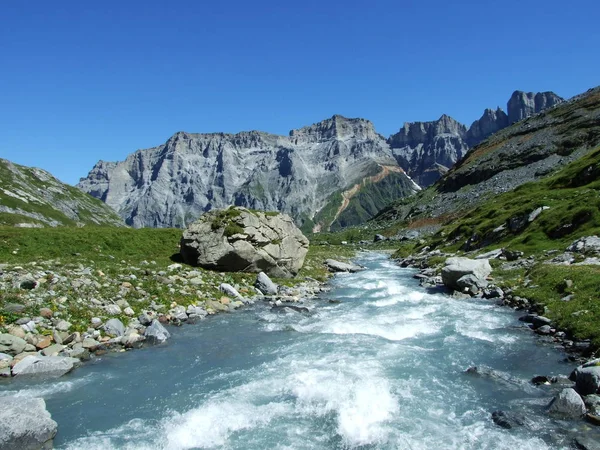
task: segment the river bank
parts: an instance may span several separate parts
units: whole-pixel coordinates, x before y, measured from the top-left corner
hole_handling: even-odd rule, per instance
[[[524,327],[515,327],[517,315],[509,309],[476,299],[456,299],[424,291],[413,278],[414,270],[398,268],[394,262],[379,254],[361,254],[356,261],[368,269],[351,275],[340,275],[331,280],[332,290],[302,304],[309,312],[278,308],[260,301],[233,314],[219,314],[197,326],[179,327],[167,344],[114,357],[108,353],[56,382],[31,385],[20,383],[18,392],[3,391],[2,395],[42,396],[60,429],[55,442],[58,448],[164,448],[326,448],[496,448],[553,449],[568,447],[576,434],[588,433],[574,422],[557,422],[543,412],[556,386],[534,385],[529,381],[536,374],[560,375],[571,368],[552,347],[538,345]],[[498,410],[525,415],[528,424],[508,430],[493,423],[491,413]],[[473,366],[488,368],[493,376],[467,374],[464,370]]]

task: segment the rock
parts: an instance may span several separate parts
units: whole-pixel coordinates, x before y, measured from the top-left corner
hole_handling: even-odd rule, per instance
[[[110,304],[104,307],[107,314],[113,316],[121,314],[121,309],[118,305],[114,304]]]
[[[59,354],[65,347],[64,345],[59,344],[55,344],[45,348],[41,353],[45,356],[55,356]]]
[[[546,317],[537,315],[533,315],[531,319],[531,322],[535,330],[536,329],[546,325],[550,325],[552,321]]]
[[[139,321],[141,325],[146,326],[150,325],[154,319],[156,315],[150,312],[145,312],[138,316],[138,321]]]
[[[585,396],[591,394],[595,394],[599,392],[600,388],[600,366],[595,366],[585,367],[576,368],[575,384],[576,382],[576,389],[579,394]]]
[[[11,334],[0,334],[0,352],[7,353],[12,355],[16,355],[24,351],[27,342],[20,338]]]
[[[442,280],[444,285],[452,289],[460,290],[461,288],[456,282],[465,275],[471,275],[476,279],[483,283],[492,270],[488,260],[485,259],[477,260],[461,257],[451,257],[446,260],[445,266],[442,270]]]
[[[49,377],[59,377],[71,371],[79,361],[75,358],[56,356],[39,356],[29,355],[24,358],[13,366],[12,371],[13,376],[26,376]]]
[[[19,282],[19,286],[21,289],[28,290],[32,290],[36,288],[38,284],[36,280],[27,278],[28,279],[24,279]]]
[[[510,412],[500,411],[494,411],[492,414],[492,419],[495,424],[501,427],[506,429],[510,429],[522,426],[529,424],[528,423],[527,419],[522,415]]]
[[[386,237],[380,234],[376,234],[374,237],[373,241],[376,242],[386,241],[387,239]]]
[[[93,328],[97,328],[101,326],[102,325],[102,321],[100,318],[96,317],[92,317],[91,320],[91,324]]]
[[[260,272],[257,276],[254,286],[258,289],[265,295],[277,295],[278,289],[276,284],[272,282],[272,281],[264,272]]]
[[[210,308],[214,311],[220,311],[225,312],[229,311],[229,307],[219,302],[211,300],[206,301],[208,307]]]
[[[600,450],[600,441],[594,439],[590,436],[585,435],[583,436],[578,436],[574,438],[573,442],[576,448],[582,450]]]
[[[125,327],[123,323],[118,319],[113,318],[108,320],[103,327],[106,332],[109,336],[116,337],[120,337],[124,335],[125,331]]]
[[[332,272],[347,272],[354,273],[365,269],[361,268],[363,267],[350,263],[346,263],[338,261],[331,259],[327,259],[325,262],[327,269]]]
[[[2,406],[0,410],[0,448],[4,450],[35,450],[52,448],[52,441],[57,432],[57,424],[46,409],[46,405],[43,399],[11,396],[4,396],[2,400]]]
[[[579,418],[585,414],[586,412],[585,404],[579,394],[573,388],[565,388],[555,397],[548,406],[548,412],[549,414],[567,418]]]
[[[41,316],[47,319],[51,319],[53,315],[53,311],[51,309],[47,308],[40,308],[39,312],[40,316]]]
[[[501,256],[503,252],[503,250],[501,249],[496,249],[476,256],[475,259],[495,259]]]
[[[463,292],[467,292],[473,295],[477,294],[480,291],[484,288],[488,286],[488,282],[486,280],[482,280],[478,278],[472,274],[468,274],[459,278],[456,282],[456,286]]]
[[[594,414],[592,415],[600,416],[600,395],[592,394],[588,395],[586,395],[583,399],[589,413]]]
[[[158,320],[154,319],[151,324],[151,325],[146,328],[144,335],[148,340],[159,344],[164,342],[170,338],[170,334],[165,328]]]
[[[82,343],[82,347],[85,349],[93,351],[101,344],[99,342],[92,338],[84,338]]]
[[[8,334],[24,339],[26,335],[25,331],[22,327],[18,326],[9,326],[8,329]]]
[[[64,331],[67,332],[70,328],[72,326],[69,322],[64,320],[60,320],[56,325],[55,328],[60,331]]]
[[[135,314],[134,310],[130,307],[126,307],[123,311],[124,314],[130,317],[134,316]]]
[[[20,314],[24,312],[26,308],[26,306],[21,304],[15,303],[7,303],[4,307],[3,309],[8,312],[13,313]]]
[[[515,261],[523,257],[524,253],[521,251],[505,249],[502,249],[502,256],[508,261]]]
[[[181,254],[185,263],[210,269],[225,271],[264,272],[271,276],[288,278],[296,275],[302,266],[308,249],[309,241],[295,225],[290,217],[281,213],[266,214],[262,212],[254,212],[242,207],[232,207],[226,210],[216,210],[206,213],[184,231],[181,241]]]
[[[552,334],[552,328],[548,325],[543,325],[543,326],[536,328],[535,331],[537,334],[544,335],[548,335]]]
[[[43,336],[39,338],[35,344],[36,349],[44,349],[48,347],[52,344],[52,340],[50,336]]]
[[[219,290],[229,296],[235,298],[240,298],[242,297],[239,293],[234,287],[227,283],[223,283],[219,285]]]
[[[594,235],[581,238],[575,241],[567,247],[567,251],[576,253],[587,254],[600,254],[600,238]]]
[[[532,378],[531,382],[535,385],[549,385],[551,381],[549,377],[545,376],[536,376]]]

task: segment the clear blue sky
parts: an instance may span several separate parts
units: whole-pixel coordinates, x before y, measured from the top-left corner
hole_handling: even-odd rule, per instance
[[[0,6],[0,131],[0,156],[22,164],[45,168],[65,182],[76,183],[99,160],[121,160],[134,150],[163,144],[174,132],[233,132],[255,129],[281,134],[337,114],[367,118],[386,136],[396,131],[405,121],[435,120],[444,112],[469,125],[487,107],[503,106],[515,89],[534,91],[552,90],[566,98],[600,84],[600,2],[596,0],[492,1],[285,1],[195,1],[109,0],[92,2],[79,0],[2,2]]]

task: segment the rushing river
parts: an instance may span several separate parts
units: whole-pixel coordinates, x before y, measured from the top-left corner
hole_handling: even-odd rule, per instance
[[[368,267],[363,273],[336,276],[330,293],[306,304],[312,312],[273,311],[263,303],[236,313],[216,316],[195,325],[171,330],[173,335],[166,345],[120,354],[106,355],[53,383],[22,385],[14,382],[0,387],[0,395],[42,396],[59,427],[54,446],[63,449],[179,449],[202,448],[252,449],[530,449],[561,448],[569,443],[557,429],[581,424],[553,422],[542,413],[552,394],[548,387],[535,387],[528,381],[537,374],[567,374],[572,367],[562,362],[565,356],[546,344],[542,345],[517,320],[517,313],[484,300],[458,300],[424,291],[411,276],[413,271],[398,267],[382,254],[365,253],[356,261]],[[521,411],[533,418],[528,427],[506,430],[491,422],[492,410]],[[497,378],[480,377],[463,373],[471,365],[497,370]]]

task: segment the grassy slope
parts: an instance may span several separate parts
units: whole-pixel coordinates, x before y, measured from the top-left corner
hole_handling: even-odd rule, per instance
[[[0,212],[0,225],[14,225],[20,223],[29,223],[47,226],[49,221],[54,221],[66,226],[81,225],[117,225],[122,224],[122,219],[104,203],[96,199],[74,187],[60,182],[45,171],[11,163],[4,159],[0,159],[0,205],[17,212]],[[73,212],[70,217],[56,205],[61,205]],[[42,215],[43,218],[30,217],[27,213]]]
[[[493,274],[499,284],[514,290],[516,294],[530,299],[547,308],[547,315],[556,321],[559,326],[570,331],[574,337],[581,339],[591,338],[595,348],[600,348],[600,266],[580,265],[560,266],[543,263],[558,251],[563,252],[569,244],[579,237],[591,235],[600,235],[600,146],[586,156],[568,165],[554,175],[540,181],[523,185],[513,191],[498,195],[445,225],[425,242],[404,245],[397,253],[398,257],[418,252],[426,246],[449,252],[460,252],[468,238],[478,254],[496,248],[506,248],[523,251],[526,256],[534,256],[538,263],[530,270],[521,269],[502,271],[497,263]],[[519,232],[510,232],[507,225],[510,218],[528,214],[540,206],[550,207]],[[503,225],[508,229],[498,234],[492,231]],[[564,280],[574,281],[572,288],[566,288]],[[574,294],[569,302],[560,300],[570,294]],[[578,256],[580,262],[584,256]]]

